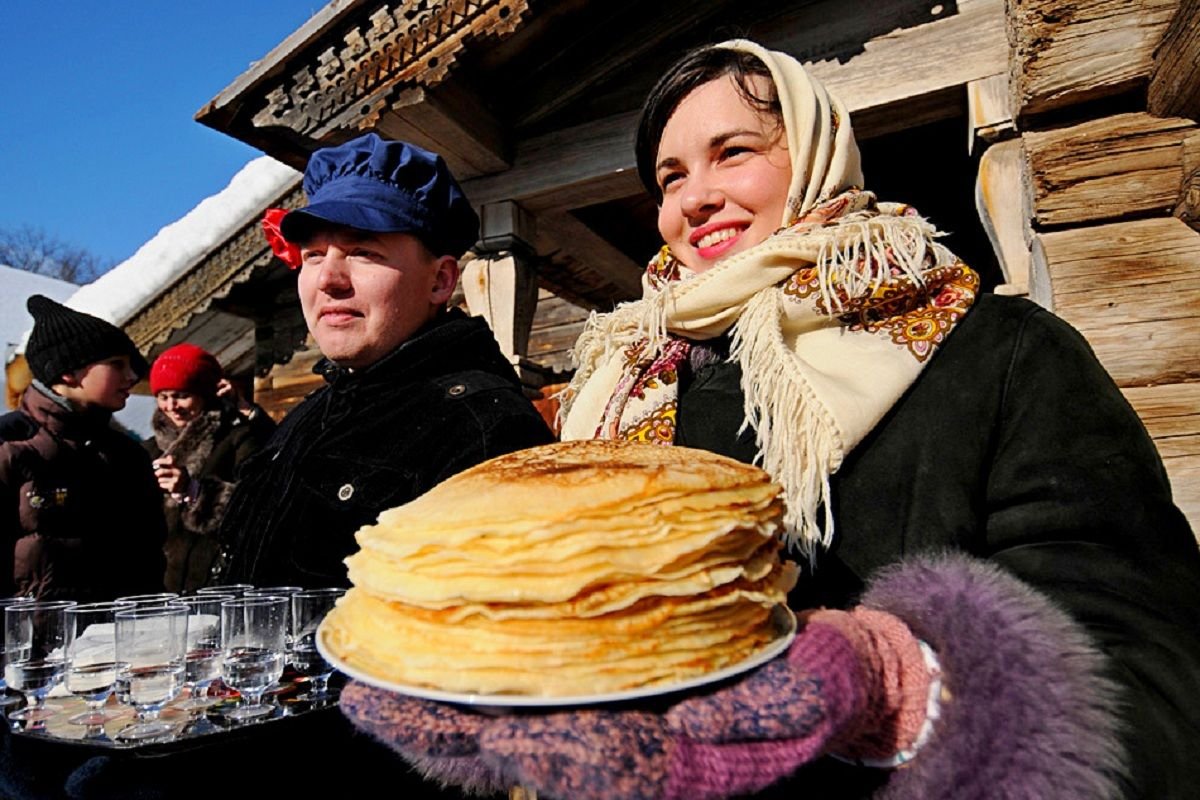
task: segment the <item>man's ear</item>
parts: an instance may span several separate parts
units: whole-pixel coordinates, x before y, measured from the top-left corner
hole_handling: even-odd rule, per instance
[[[459,276],[459,265],[457,259],[452,256],[447,255],[436,258],[435,271],[434,281],[431,293],[431,303],[437,305],[444,305],[451,297],[457,285]]]

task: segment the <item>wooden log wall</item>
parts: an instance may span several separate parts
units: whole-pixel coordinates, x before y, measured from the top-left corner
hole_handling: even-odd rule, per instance
[[[1019,174],[1012,166],[1012,145],[981,162],[978,202],[1015,290],[1022,290],[1081,330],[1148,428],[1171,478],[1176,500],[1200,536],[1200,127],[1200,0],[1008,0],[1009,100],[1020,143]],[[1002,212],[999,189],[1012,187],[1019,193]]]

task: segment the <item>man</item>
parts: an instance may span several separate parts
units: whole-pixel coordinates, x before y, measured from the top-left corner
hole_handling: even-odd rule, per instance
[[[149,367],[127,334],[107,321],[72,309],[41,295],[32,295],[26,305],[35,322],[24,353],[34,379],[22,396],[19,409],[0,418],[0,595],[29,594],[41,599],[68,599],[80,602],[110,600],[119,595],[161,591],[165,522],[149,459],[137,442],[112,427],[111,415],[124,407],[134,385]]]
[[[267,585],[347,585],[343,559],[355,550],[354,532],[386,509],[411,500],[450,475],[498,454],[551,441],[552,435],[522,391],[514,371],[483,321],[445,307],[459,279],[458,258],[478,237],[478,218],[440,157],[412,145],[368,135],[313,153],[303,178],[309,206],[283,215],[278,227],[267,226],[273,248],[299,272],[296,286],[307,325],[325,358],[314,368],[327,382],[290,413],[263,450],[246,463],[220,532],[229,549],[221,580]]]

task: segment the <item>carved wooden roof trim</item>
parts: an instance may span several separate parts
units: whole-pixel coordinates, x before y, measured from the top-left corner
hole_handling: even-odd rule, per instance
[[[207,310],[214,299],[227,296],[233,286],[248,280],[256,268],[266,266],[274,257],[267,244],[260,227],[261,214],[256,213],[252,219],[241,227],[223,243],[211,251],[125,323],[122,327],[141,351],[147,351],[154,345],[165,341],[173,331],[187,326],[194,316]],[[269,206],[274,207],[296,208],[304,204],[304,196],[298,180],[294,186]]]
[[[528,0],[410,0],[400,3],[381,3],[374,12],[349,15],[339,36],[345,45],[328,47],[281,82],[265,90],[265,105],[251,118],[255,127],[286,127],[308,138],[320,139],[335,129],[371,129],[396,96],[396,90],[421,85],[431,88],[442,82],[468,39],[490,36],[503,38],[517,29],[528,10]]]

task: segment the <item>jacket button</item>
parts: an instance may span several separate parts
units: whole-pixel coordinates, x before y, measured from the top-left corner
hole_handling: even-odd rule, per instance
[[[461,384],[457,384],[450,387],[447,391],[448,395],[452,397],[456,397],[461,395],[465,393],[466,389],[465,385]]]
[[[339,488],[337,495],[340,500],[345,501],[349,500],[354,495],[354,487],[350,484],[346,484]]]

